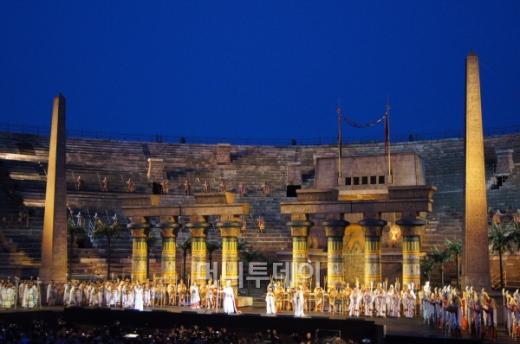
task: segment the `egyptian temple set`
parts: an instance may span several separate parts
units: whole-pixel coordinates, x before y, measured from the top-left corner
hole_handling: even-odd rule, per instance
[[[345,281],[353,284],[357,277],[365,283],[399,279],[403,283],[422,284],[420,257],[448,239],[464,241],[463,284],[489,286],[497,282],[497,257],[488,254],[487,234],[489,218],[498,208],[504,213],[517,211],[520,204],[520,134],[483,136],[478,58],[470,53],[466,62],[466,134],[461,138],[392,142],[389,153],[383,143],[344,144],[340,156],[336,145],[289,145],[283,146],[255,145],[172,143],[66,137],[66,98],[58,95],[54,100],[50,135],[8,131],[0,132],[0,247],[0,275],[38,276],[45,281],[64,281],[67,277],[82,278],[106,277],[107,262],[110,258],[112,276],[142,280],[156,276],[171,278],[186,273],[193,282],[205,279],[209,260],[217,263],[220,277],[238,287],[241,251],[247,251],[252,260],[284,263],[291,267],[285,276],[293,286],[309,280],[308,268],[319,262],[319,275],[311,282],[331,285]],[[112,241],[112,255],[107,256],[105,239],[91,235],[88,228],[97,218],[107,221],[116,218],[126,227]],[[520,285],[519,256],[508,255],[505,266],[508,283]],[[87,231],[73,242],[66,239],[70,220],[85,224]],[[448,264],[447,274],[456,275],[455,266]],[[435,270],[431,278],[440,279]]]

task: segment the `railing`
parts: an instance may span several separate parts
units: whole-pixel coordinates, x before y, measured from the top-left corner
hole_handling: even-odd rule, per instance
[[[226,143],[250,145],[270,145],[277,146],[300,145],[335,145],[338,140],[334,137],[294,138],[256,138],[234,137],[211,137],[181,136],[158,134],[126,133],[70,129],[66,131],[69,138],[87,138],[104,140],[127,141],[178,143],[207,144]],[[463,130],[451,130],[453,131],[430,132],[395,133],[391,135],[391,142],[407,142],[433,140],[453,138],[462,138],[464,134]],[[50,131],[49,127],[4,123],[0,123],[0,132],[19,133],[32,134],[42,136],[48,136]],[[512,125],[505,127],[490,127],[484,129],[485,136],[493,136],[520,133],[520,125]],[[376,136],[347,136],[344,140],[344,144],[369,143],[373,143],[384,142],[383,134]]]

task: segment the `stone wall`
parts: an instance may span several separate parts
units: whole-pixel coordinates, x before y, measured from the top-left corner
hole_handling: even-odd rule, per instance
[[[184,196],[183,182],[188,179],[194,192],[200,192],[205,180],[215,192],[223,180],[228,191],[238,191],[239,182],[246,186],[246,194],[237,200],[251,204],[251,214],[247,220],[247,232],[242,238],[255,249],[269,256],[290,251],[291,241],[285,223],[289,220],[279,214],[279,202],[288,200],[286,193],[287,183],[295,183],[294,166],[298,167],[303,187],[313,186],[315,157],[335,153],[334,146],[288,146],[284,147],[236,145],[226,146],[194,144],[177,144],[98,140],[90,139],[69,139],[67,147],[68,202],[73,211],[109,213],[118,212],[119,198],[128,196],[126,181],[129,177],[136,183],[136,194],[150,194],[152,190],[147,175],[149,158],[162,159],[165,175],[170,181],[170,194],[166,197],[168,202],[192,202],[191,196]],[[1,246],[0,265],[4,269],[3,274],[15,271],[33,271],[39,260],[39,242],[41,234],[41,207],[44,201],[46,158],[48,151],[48,137],[7,133],[0,133],[0,192],[9,196],[1,199],[0,219],[9,217],[13,219],[0,224],[0,242]],[[423,159],[426,183],[438,187],[434,197],[433,213],[428,216],[429,223],[422,238],[423,250],[429,250],[434,245],[442,245],[445,239],[462,239],[464,152],[463,139],[446,139],[442,140],[394,143],[391,152],[415,152]],[[490,208],[520,208],[520,168],[517,164],[507,181],[498,189],[491,189],[491,182],[496,161],[495,150],[513,149],[513,162],[520,163],[520,134],[486,137],[485,144],[487,175],[489,180],[488,199]],[[79,247],[73,260],[78,269],[88,274],[88,264],[81,265],[81,258],[99,259],[99,270],[103,270],[103,242],[95,239],[92,248]],[[130,237],[125,233],[114,245],[117,252],[114,258],[115,272],[129,271]],[[383,143],[369,143],[344,146],[344,156],[383,154]],[[31,218],[28,229],[17,220],[20,200],[25,201]],[[100,178],[109,177],[109,193],[100,192]],[[85,183],[83,190],[75,191],[75,180],[80,174]],[[262,216],[265,220],[265,233],[258,233],[257,221]],[[160,255],[160,239],[151,250],[154,257]],[[265,182],[270,186],[270,193],[265,196],[261,190]],[[319,234],[321,218],[313,232]],[[187,236],[180,232],[178,244]],[[318,248],[323,248],[325,242],[318,240]],[[12,257],[23,256],[20,264]],[[151,267],[158,270],[159,262]],[[178,260],[180,269],[180,251]]]

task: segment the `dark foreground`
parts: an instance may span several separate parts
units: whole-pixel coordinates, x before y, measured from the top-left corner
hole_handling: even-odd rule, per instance
[[[203,311],[188,311],[184,308],[155,309],[142,312],[116,309],[56,308],[34,311],[20,311],[0,312],[1,335],[6,335],[10,328],[12,333],[24,334],[28,343],[199,343],[336,343],[476,343],[480,342],[471,338],[452,338],[444,336],[439,330],[422,324],[419,319],[353,319],[340,316],[326,316],[322,313],[311,314],[303,318],[296,318],[289,314],[280,314],[276,316],[267,316],[261,313],[262,309],[243,309],[241,313],[236,315],[228,315]],[[7,342],[4,337],[0,337],[0,342]],[[17,343],[22,341],[20,336],[19,340],[11,341]]]

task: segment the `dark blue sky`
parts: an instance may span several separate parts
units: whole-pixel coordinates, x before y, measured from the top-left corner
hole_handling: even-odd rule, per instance
[[[49,126],[52,96],[61,91],[67,97],[68,128],[192,136],[276,138],[334,137],[336,129],[335,107],[339,98],[346,114],[361,122],[376,118],[383,113],[387,95],[392,99],[392,133],[433,132],[463,129],[465,57],[472,49],[480,56],[485,126],[501,127],[520,123],[520,0],[484,1],[439,0],[431,1],[243,1],[25,1],[5,0],[0,4],[0,122]],[[363,136],[359,129],[348,129],[347,135]],[[382,127],[373,133],[382,135]]]

